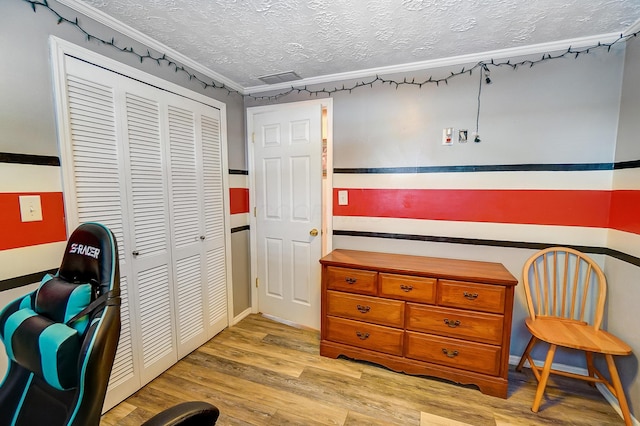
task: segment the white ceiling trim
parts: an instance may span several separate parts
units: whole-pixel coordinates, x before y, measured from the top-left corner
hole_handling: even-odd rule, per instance
[[[124,35],[162,54],[165,54],[172,59],[212,79],[244,94],[244,89],[241,85],[189,58],[154,39],[89,5],[78,0],[58,0],[58,2],[73,9],[102,24],[107,26]]]
[[[391,66],[374,68],[307,78],[295,81],[293,86],[291,83],[282,83],[270,85],[261,85],[244,88],[246,94],[252,94],[286,89],[303,87],[307,85],[312,85],[347,80],[409,72],[426,70],[444,67],[468,64],[474,64],[481,61],[489,61],[493,59],[506,59],[553,52],[566,51],[569,47],[580,48],[597,45],[598,42],[607,43],[613,42],[620,37],[621,33],[612,33],[525,46],[450,57]]]

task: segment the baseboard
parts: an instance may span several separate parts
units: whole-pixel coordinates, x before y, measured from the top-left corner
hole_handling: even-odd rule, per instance
[[[252,311],[251,307],[249,307],[238,315],[234,317],[232,321],[231,326],[233,326],[237,324],[252,313]]]
[[[622,413],[617,399],[603,383],[597,383],[596,388],[619,415],[622,419]],[[587,375],[588,373],[586,368],[581,368],[564,364],[553,363],[552,368],[558,370],[576,374]],[[509,365],[517,365],[520,360],[520,356],[510,355],[509,360]],[[631,418],[633,426],[640,426],[640,422],[632,415]],[[544,366],[544,361],[538,360],[534,360],[535,364],[540,367]],[[529,366],[528,360],[526,361],[524,366]]]

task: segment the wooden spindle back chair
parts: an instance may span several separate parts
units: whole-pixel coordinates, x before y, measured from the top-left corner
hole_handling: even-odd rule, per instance
[[[564,247],[551,247],[538,252],[528,259],[523,268],[523,278],[529,317],[525,319],[525,324],[532,336],[516,369],[521,372],[525,361],[529,362],[531,369],[539,383],[532,408],[534,412],[538,411],[550,373],[585,380],[593,384],[602,382],[618,400],[626,424],[631,426],[631,416],[612,355],[627,355],[631,353],[631,348],[615,336],[601,329],[603,320],[607,289],[606,278],[600,267],[590,258],[579,251]],[[557,346],[585,351],[588,376],[551,369]],[[548,343],[549,347],[543,367],[536,366],[531,355],[532,348],[540,341]],[[610,381],[594,367],[593,354],[601,354],[605,357],[611,378]]]

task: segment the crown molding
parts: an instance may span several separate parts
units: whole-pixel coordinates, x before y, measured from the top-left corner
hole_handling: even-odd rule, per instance
[[[623,34],[626,36],[629,35],[639,32],[640,32],[640,19],[639,19],[636,21],[625,30]]]
[[[193,60],[158,41],[131,27],[97,9],[79,0],[56,0],[60,3],[130,38],[179,62],[183,65],[188,67],[212,79],[244,94],[245,90],[241,85]]]
[[[433,69],[443,67],[467,64],[494,59],[504,59],[566,50],[570,47],[579,48],[597,45],[598,42],[606,43],[614,41],[620,37],[620,33],[608,33],[594,36],[564,40],[513,48],[503,49],[471,54],[390,66],[367,69],[308,78],[296,81],[294,85],[285,83],[245,87],[245,94],[253,94],[306,86],[331,82],[372,77],[378,75],[386,75]]]

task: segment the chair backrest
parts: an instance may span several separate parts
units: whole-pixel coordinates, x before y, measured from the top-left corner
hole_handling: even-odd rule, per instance
[[[538,252],[528,259],[523,268],[523,280],[529,313],[532,319],[539,317],[551,317],[588,323],[598,330],[602,324],[606,295],[606,279],[600,267],[589,257],[577,250],[564,247],[551,247]]]
[[[0,337],[5,345],[10,363],[6,376],[0,386],[0,425],[98,425],[120,333],[120,295],[117,244],[111,231],[103,225],[96,223],[87,223],[79,226],[70,236],[60,268],[55,275],[45,277],[36,291],[12,302],[0,312]],[[91,306],[96,299],[105,303]],[[81,315],[81,319],[73,321],[75,315]]]

